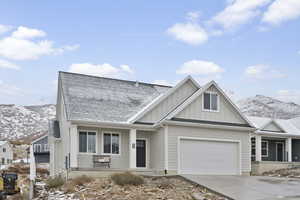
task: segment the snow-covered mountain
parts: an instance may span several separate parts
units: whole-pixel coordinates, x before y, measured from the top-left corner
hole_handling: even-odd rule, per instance
[[[55,105],[51,104],[45,105],[23,106],[14,105],[0,104],[0,139],[15,139],[24,138],[29,136],[31,137],[33,136],[47,133],[48,127],[48,120],[55,118]],[[287,119],[295,117],[300,116],[300,105],[293,103],[289,103],[277,100],[273,98],[260,95],[244,99],[237,102],[238,106],[239,106],[243,113],[253,116],[268,117],[274,117],[278,118]]]
[[[23,138],[29,136],[41,134],[46,133],[48,129],[48,120],[55,118],[55,114],[56,110],[55,105],[50,104],[46,105],[22,106],[15,105],[11,104],[10,105],[4,104],[0,104],[0,139],[14,139]]]
[[[257,95],[254,97],[252,97],[241,100],[237,102],[238,105],[241,110],[244,114],[252,116],[265,117],[271,117],[284,119],[288,119],[300,116],[300,105],[290,102],[285,102],[269,97],[268,97],[261,95]]]

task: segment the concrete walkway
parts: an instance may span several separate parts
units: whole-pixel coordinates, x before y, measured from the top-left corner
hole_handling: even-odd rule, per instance
[[[214,191],[236,200],[300,200],[300,179],[282,178],[267,177],[257,176],[211,176],[189,175],[181,175],[185,178],[191,181],[208,188]]]

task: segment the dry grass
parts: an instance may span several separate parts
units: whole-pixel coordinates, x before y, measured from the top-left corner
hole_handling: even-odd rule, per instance
[[[61,176],[57,176],[53,178],[51,178],[51,177],[46,180],[47,187],[50,188],[56,188],[60,187],[64,185],[65,181]]]
[[[125,172],[123,173],[117,173],[112,175],[111,178],[115,184],[123,186],[126,185],[140,185],[144,183],[144,178],[141,176],[133,174],[129,172]]]
[[[95,180],[94,179],[94,178],[84,175],[82,176],[80,176],[75,178],[70,181],[73,183],[75,184],[73,185],[77,185],[81,186],[87,183],[89,183]]]
[[[94,181],[94,178],[84,175],[82,176],[80,176],[70,180],[66,182],[63,186],[63,191],[67,193],[71,193],[75,192],[76,185],[77,186],[82,186],[86,185],[86,184]]]

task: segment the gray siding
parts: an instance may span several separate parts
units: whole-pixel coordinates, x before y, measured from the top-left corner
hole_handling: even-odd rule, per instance
[[[188,81],[176,90],[175,92],[165,99],[158,105],[150,111],[143,117],[139,120],[137,121],[146,122],[155,122],[163,118],[164,116],[190,96],[197,90],[197,87],[190,81]]]
[[[120,133],[121,147],[120,155],[112,155],[111,158],[111,168],[126,169],[129,167],[129,130],[109,129],[100,128],[82,127],[78,127],[78,131],[83,130],[92,130],[96,131],[97,135],[97,139],[96,144],[97,142],[96,148],[97,146],[96,154],[100,154],[103,152],[102,137],[102,133],[106,131],[111,132]],[[78,167],[81,168],[92,168],[93,166],[93,159],[92,161],[93,154],[85,153],[78,153],[78,163]],[[77,151],[78,152],[78,146],[77,148],[76,147]]]
[[[46,137],[48,136],[44,137],[34,142],[33,144],[48,144],[48,137]]]
[[[211,112],[203,111],[203,104],[202,106],[203,100],[203,95],[201,95],[183,110],[174,117],[180,118],[191,119],[201,120],[214,121],[222,122],[235,123],[239,123],[243,124],[247,123],[239,114],[235,109],[225,98],[214,86],[213,86],[206,91],[218,92],[219,96],[219,112]]]
[[[40,153],[35,155],[35,159],[36,163],[49,163],[50,157],[49,156],[49,152],[47,153]]]
[[[157,170],[164,170],[164,146],[165,148],[164,139],[164,128],[160,128],[157,132],[153,132],[151,136],[151,147],[150,164],[151,168]]]
[[[292,161],[296,162],[300,162],[300,139],[293,139],[292,142]]]
[[[251,168],[251,163],[250,158],[251,154],[250,149],[250,134],[247,132],[234,131],[226,130],[213,129],[209,129],[194,127],[173,126],[169,126],[168,135],[168,160],[169,170],[177,170],[178,160],[177,162],[178,156],[178,137],[181,136],[189,137],[208,138],[218,139],[239,140],[241,143],[241,166],[242,172],[250,172]]]

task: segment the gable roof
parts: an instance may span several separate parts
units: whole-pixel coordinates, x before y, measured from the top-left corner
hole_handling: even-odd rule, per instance
[[[111,122],[128,123],[128,120],[135,115],[141,110],[143,109],[157,98],[172,88],[168,86],[131,81],[107,78],[66,72],[59,72],[59,81],[61,81],[61,90],[64,100],[67,118],[69,120],[99,122]]]
[[[254,127],[251,121],[247,119],[247,118],[233,102],[226,94],[218,85],[215,81],[211,81],[205,85],[197,91],[190,97],[184,102],[175,109],[164,118],[167,120],[169,120],[173,118],[180,112],[195,100],[203,94],[206,90],[212,86],[215,86],[218,91],[223,95],[226,100],[230,103],[244,121],[250,125],[248,126]]]
[[[49,136],[47,135],[49,134],[44,134],[46,135],[42,135],[34,140],[34,141],[31,142],[31,144],[33,144]]]
[[[284,132],[285,133],[279,133],[282,134],[293,135],[300,136],[300,129],[299,129],[294,125],[292,120],[276,119],[269,118],[259,117],[248,116],[248,118],[254,125],[258,130],[256,131],[261,133],[263,132],[273,134],[277,134],[276,132],[274,133],[272,131],[268,131],[262,130],[271,123],[274,123],[281,128]]]
[[[188,76],[177,84],[172,88],[170,89],[165,93],[159,96],[155,99],[143,109],[138,112],[138,113],[128,120],[129,123],[133,123],[137,121],[147,114],[149,112],[152,110],[159,104],[166,99],[176,91],[183,85],[189,81],[191,81],[197,89],[200,89],[201,87],[190,75]]]

